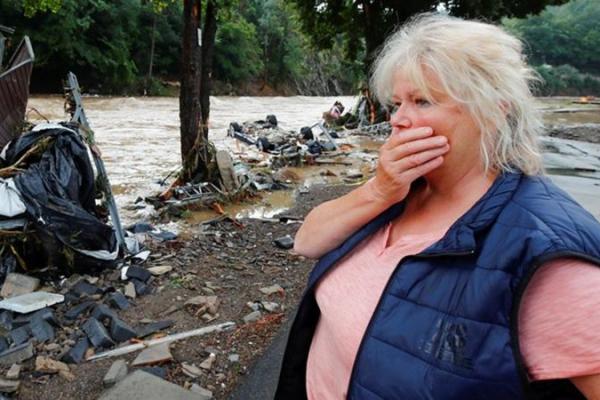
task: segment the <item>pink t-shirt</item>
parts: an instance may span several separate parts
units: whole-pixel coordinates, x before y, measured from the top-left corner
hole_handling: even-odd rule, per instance
[[[358,246],[321,280],[316,289],[316,299],[321,311],[321,316],[313,338],[308,356],[306,386],[309,400],[332,400],[345,399],[353,363],[365,330],[387,282],[400,259],[420,252],[442,237],[446,230],[420,235],[405,235],[386,248],[391,223]],[[534,276],[524,295],[519,318],[521,349],[532,380],[563,378],[600,373],[600,349],[596,349],[593,343],[598,343],[600,327],[600,268],[578,260],[562,259],[544,265]]]

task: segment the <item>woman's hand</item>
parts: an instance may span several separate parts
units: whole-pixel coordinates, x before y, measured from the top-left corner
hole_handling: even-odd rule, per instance
[[[394,132],[380,150],[376,175],[370,186],[373,195],[379,200],[391,205],[403,200],[407,196],[412,182],[443,164],[443,155],[448,152],[449,146],[446,136],[433,136],[433,131],[429,126],[412,129],[408,129],[401,132]]]

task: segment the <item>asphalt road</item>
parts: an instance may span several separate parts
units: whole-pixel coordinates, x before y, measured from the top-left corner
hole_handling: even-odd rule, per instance
[[[229,400],[268,400],[273,399],[278,381],[280,368],[290,328],[294,318],[290,318],[281,328],[279,332],[267,350],[250,369],[246,377],[230,397]]]

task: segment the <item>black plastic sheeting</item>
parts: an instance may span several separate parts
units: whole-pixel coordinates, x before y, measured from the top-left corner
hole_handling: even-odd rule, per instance
[[[116,248],[116,237],[113,228],[95,216],[95,190],[94,173],[88,151],[80,136],[70,128],[57,128],[28,132],[9,144],[4,157],[8,165],[13,164],[34,145],[46,137],[53,137],[54,141],[37,162],[30,164],[26,170],[14,177],[14,182],[20,193],[27,210],[28,216],[44,242],[49,238],[57,239],[58,243],[73,249],[114,252]],[[95,260],[96,266],[106,266],[104,261]],[[78,254],[83,259],[92,262],[92,258]]]

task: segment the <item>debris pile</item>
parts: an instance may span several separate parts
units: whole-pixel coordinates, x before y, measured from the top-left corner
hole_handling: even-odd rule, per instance
[[[298,132],[285,130],[278,126],[277,118],[273,115],[268,115],[265,120],[240,123],[234,122],[230,123],[227,134],[243,143],[256,146],[262,152],[269,154],[272,168],[279,168],[285,166],[301,166],[305,164],[314,164],[314,160],[324,152],[336,151],[337,147],[329,131],[322,122],[316,124],[311,127],[304,127]],[[326,140],[319,139],[324,135]]]

